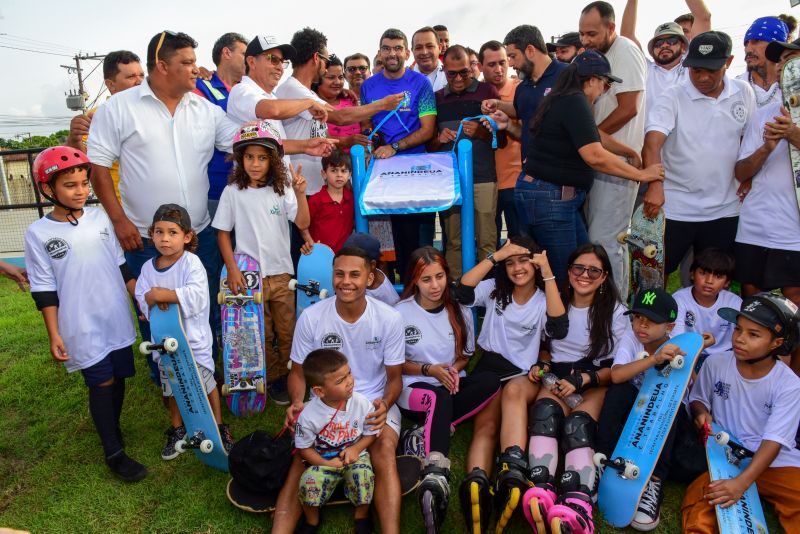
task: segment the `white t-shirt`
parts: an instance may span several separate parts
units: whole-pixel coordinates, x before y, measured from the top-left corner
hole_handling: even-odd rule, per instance
[[[736,240],[738,242],[775,249],[800,251],[800,214],[797,203],[787,141],[782,138],[752,180],[752,188],[742,203]],[[746,126],[738,158],[742,160],[753,154],[763,143],[763,130],[765,122],[772,122],[776,116],[780,116],[781,97],[778,101],[760,108],[753,114]]]
[[[108,353],[132,345],[136,337],[126,288],[119,266],[125,263],[124,255],[115,235],[113,226],[103,210],[89,207],[84,210],[77,226],[45,217],[33,222],[25,232],[25,260],[31,292],[58,292],[58,331],[64,342],[69,358],[64,364],[68,372],[87,368],[102,360]]]
[[[328,137],[327,123],[313,118],[310,112],[306,110],[295,116],[283,121],[286,132],[289,138],[303,140],[319,137]],[[294,154],[290,159],[295,168],[302,163],[302,172],[307,181],[307,189],[306,194],[310,196],[318,192],[324,184],[321,174],[322,167],[321,162],[321,157],[302,154]],[[286,81],[276,88],[275,93],[279,99],[312,99],[322,104],[326,104],[318,95],[305,86],[294,77],[289,77]]]
[[[781,451],[769,467],[800,467],[800,450],[795,448],[795,438],[800,420],[800,380],[787,365],[779,361],[765,377],[753,380],[743,378],[737,369],[735,356],[731,353],[720,353],[710,356],[705,362],[689,395],[689,402],[700,401],[711,414],[714,420],[729,431],[743,445],[754,453],[765,439],[781,444]]]
[[[250,255],[258,261],[262,277],[294,272],[290,251],[289,221],[294,221],[297,213],[297,201],[294,190],[290,187],[285,187],[283,195],[277,195],[271,185],[265,187],[240,189],[236,184],[229,184],[223,190],[212,226],[220,230],[228,231],[236,230],[235,253]]]
[[[412,68],[412,70],[426,76],[431,83],[433,91],[435,92],[441,89],[447,85],[447,82],[442,62],[440,60],[437,66],[434,70],[427,74],[423,74],[416,63]]]
[[[500,306],[490,295],[495,287],[495,279],[481,281],[475,288],[475,300],[471,307],[482,306],[487,309],[477,343],[484,349],[501,354],[508,361],[520,369],[527,371],[538,359],[541,340],[545,332],[546,317],[546,301],[544,292],[538,289],[527,303],[519,305],[513,299],[503,311]]]
[[[93,117],[88,138],[88,156],[92,163],[109,168],[118,160],[120,176],[119,189],[122,209],[144,238],[159,206],[166,203],[175,203],[187,209],[194,230],[199,233],[211,222],[207,208],[209,187],[208,166],[215,148],[230,153],[234,136],[239,126],[227,118],[223,110],[199,95],[189,92],[182,97],[172,116],[151,89],[146,81],[140,85],[115,94],[99,107]]]
[[[558,363],[570,363],[578,361],[587,356],[590,348],[590,340],[589,307],[581,308],[570,306],[568,311],[569,325],[567,336],[560,340],[552,340],[550,344],[552,357],[552,361]],[[629,318],[623,314],[627,309],[621,304],[617,304],[613,312],[612,327],[612,336],[614,351],[619,346],[623,337],[632,328]],[[613,357],[613,353],[594,360],[593,365],[600,367],[604,361]]]
[[[616,347],[612,366],[623,365],[635,361],[638,354],[645,350],[644,345],[640,342],[631,327],[626,332],[618,346]],[[640,373],[629,381],[639,390],[644,380],[644,373]]]
[[[276,100],[277,98],[273,93],[265,91],[253,80],[247,76],[243,76],[241,82],[233,86],[228,97],[227,114],[229,119],[239,125],[252,121],[258,120],[256,113],[256,108],[259,102],[263,100]],[[276,129],[283,140],[287,139],[282,120],[264,119]],[[290,162],[289,156],[285,155],[283,159],[288,173],[288,166]]]
[[[145,317],[149,317],[149,310],[144,296],[151,288],[159,287],[176,291],[185,334],[193,353],[196,363],[211,371],[215,370],[212,355],[212,334],[209,322],[209,298],[207,274],[199,258],[193,253],[185,251],[175,264],[162,271],[155,268],[155,258],[147,261],[142,267],[141,272],[136,284],[136,299]],[[160,353],[153,351],[153,359],[157,361]]]
[[[679,63],[670,69],[666,69],[647,57],[647,68],[648,72],[647,77],[645,98],[645,108],[646,114],[658,101],[665,90],[674,85],[684,82],[688,77],[688,69]]]
[[[295,425],[295,448],[304,449],[312,447],[325,459],[330,459],[338,456],[341,451],[357,442],[362,435],[373,435],[377,432],[364,424],[366,415],[375,410],[370,401],[362,394],[355,392],[342,409],[338,409],[327,405],[317,397],[312,398],[304,407]],[[360,455],[367,454],[366,448]]]
[[[747,71],[737,76],[736,79],[742,80],[748,83],[754,91],[757,107],[761,108],[769,104],[782,103],[782,95],[778,81],[774,82],[766,91],[759,85],[752,82],[751,74]]]
[[[734,177],[734,166],[738,159],[739,145],[746,121],[756,109],[753,93],[747,83],[725,77],[723,92],[716,98],[708,97],[699,92],[688,77],[684,83],[670,87],[648,113],[646,132],[657,131],[667,136],[661,151],[665,174],[664,186],[665,198],[664,210],[667,218],[676,221],[698,222],[737,216],[739,212],[739,201],[736,193],[738,184]]]
[[[622,83],[613,83],[608,91],[599,97],[594,104],[594,114],[595,120],[598,125],[618,107],[617,94],[628,92],[640,92],[637,99],[637,105],[638,113],[615,133],[611,134],[614,139],[631,147],[639,153],[642,149],[644,141],[645,109],[644,110],[647,68],[644,55],[640,48],[628,38],[618,35],[605,55],[611,66],[611,73],[615,76],[622,79]]]
[[[731,338],[733,333],[734,325],[720,317],[716,312],[721,308],[726,307],[739,310],[743,299],[728,290],[722,290],[719,294],[717,300],[711,307],[707,308],[698,304],[692,294],[692,286],[677,291],[672,295],[677,303],[678,307],[678,315],[671,336],[673,337],[685,332],[694,332],[700,334],[708,332],[714,336],[716,342],[713,346],[706,348],[703,352],[709,354],[730,351],[732,346]]]
[[[313,350],[320,348],[331,348],[340,351],[347,357],[355,382],[354,389],[372,401],[382,397],[387,378],[385,366],[402,365],[404,361],[405,348],[403,322],[399,313],[386,304],[367,296],[367,306],[361,317],[354,323],[345,322],[339,315],[335,308],[336,298],[325,299],[305,309],[296,323],[290,358],[293,362],[302,365],[307,355]]]
[[[394,286],[386,275],[379,270],[378,271],[382,273],[384,277],[381,285],[374,289],[367,289],[367,295],[368,295],[389,305],[390,306],[395,306],[400,301],[400,297]]]
[[[398,303],[395,308],[402,316],[405,334],[405,356],[406,360],[422,364],[434,364],[451,365],[455,363],[455,336],[446,310],[442,309],[436,313],[432,313],[422,308],[412,296]],[[464,351],[465,356],[472,356],[474,352],[474,328],[471,311],[467,308],[462,306],[461,311],[466,327],[466,345]],[[418,375],[403,375],[403,386],[407,387],[412,383],[423,382],[439,386],[439,381],[434,377]],[[461,376],[466,376],[462,369]]]

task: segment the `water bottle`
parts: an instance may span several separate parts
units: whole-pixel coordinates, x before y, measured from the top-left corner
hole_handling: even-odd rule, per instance
[[[554,389],[559,379],[554,373],[547,373],[542,376],[542,383],[544,387],[555,394]],[[582,396],[577,393],[573,393],[562,400],[572,409],[576,408],[583,400]]]

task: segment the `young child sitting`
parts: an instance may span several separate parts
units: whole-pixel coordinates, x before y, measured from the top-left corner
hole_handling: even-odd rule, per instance
[[[328,502],[339,483],[344,481],[344,494],[355,507],[355,530],[357,534],[372,532],[368,511],[374,488],[374,474],[367,449],[376,438],[376,434],[364,425],[366,415],[374,410],[372,403],[364,396],[354,391],[354,381],[346,357],[334,349],[317,349],[308,354],[303,364],[304,377],[314,397],[306,404],[297,420],[295,428],[295,445],[300,456],[307,466],[300,479],[299,494],[305,516],[306,522],[301,533],[315,533],[320,521],[320,508]]]
[[[349,183],[351,178],[352,166],[349,155],[338,149],[334,149],[330,155],[322,158],[322,168],[321,172],[325,185],[320,191],[310,197],[308,202],[311,221],[308,230],[308,234],[303,234],[305,242],[320,243],[327,245],[335,252],[341,249],[347,239],[353,231],[355,209],[353,192]]]
[[[222,424],[219,394],[214,377],[214,364],[211,351],[212,335],[208,320],[210,306],[206,271],[200,260],[193,252],[197,246],[197,237],[192,229],[190,217],[184,208],[175,204],[160,205],[156,212],[148,232],[159,255],[144,264],[136,284],[135,296],[141,310],[149,318],[150,309],[156,306],[164,308],[169,304],[178,304],[186,336],[200,371],[206,392],[226,450],[230,450],[233,440],[227,425]],[[182,452],[175,448],[176,443],[186,436],[186,431],[163,364],[159,361],[158,365],[160,373],[163,397],[168,398],[171,426],[166,432],[167,439],[161,454],[163,460],[175,459]],[[159,360],[159,353],[153,351],[153,360]]]
[[[50,351],[54,361],[64,363],[68,372],[81,371],[88,390],[89,410],[102,444],[106,463],[113,473],[123,480],[133,482],[145,478],[148,469],[128,456],[123,449],[120,419],[125,393],[125,379],[135,375],[132,347],[136,337],[128,297],[134,291],[135,279],[131,276],[110,220],[102,209],[84,207],[89,195],[89,160],[83,152],[69,147],[54,147],[43,150],[34,160],[33,171],[42,195],[54,204],[52,212],[31,224],[25,233],[25,258],[32,296],[43,317],[50,342]]]
[[[756,454],[737,478],[711,482],[708,473],[701,475],[688,487],[682,506],[683,532],[694,533],[718,532],[714,505],[726,507],[735,504],[750,485],[755,482],[760,496],[773,505],[785,532],[797,533],[800,529],[800,457],[795,438],[800,420],[800,379],[778,358],[790,353],[798,344],[798,308],[784,297],[766,293],[760,293],[744,300],[740,310],[725,307],[718,312],[722,318],[735,324],[732,340],[733,352],[711,354],[700,372],[689,396],[691,413],[698,428],[709,428],[712,420],[722,426],[742,445]]]

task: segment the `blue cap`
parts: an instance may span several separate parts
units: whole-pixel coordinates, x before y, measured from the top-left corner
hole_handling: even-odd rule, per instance
[[[355,247],[364,250],[371,259],[377,261],[380,259],[381,253],[379,240],[375,237],[367,233],[354,233],[347,239],[343,245],[343,247]]]
[[[623,80],[611,74],[611,66],[604,54],[595,50],[587,50],[574,58],[573,63],[577,65],[577,69],[578,75],[583,77],[592,76],[601,76],[606,78],[610,81],[619,83]]]
[[[762,17],[753,22],[745,34],[744,39],[745,44],[751,40],[758,40],[768,42],[778,41],[779,42],[785,42],[788,37],[788,27],[783,21],[776,17]]]

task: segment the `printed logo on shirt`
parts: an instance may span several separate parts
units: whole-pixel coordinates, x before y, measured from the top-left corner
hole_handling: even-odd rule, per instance
[[[718,396],[724,400],[729,400],[730,385],[721,381],[717,381],[714,386],[714,391],[713,389],[714,394]]]
[[[278,216],[281,215],[281,211],[279,206],[278,204],[274,204],[272,208],[270,210],[270,214]]]
[[[686,311],[685,316],[685,323],[688,328],[692,328],[695,324],[696,318],[693,312],[689,311]]]
[[[738,101],[732,105],[731,110],[732,115],[734,119],[741,123],[745,122],[747,118],[747,110],[742,101]]]
[[[494,310],[497,316],[502,316],[503,314],[503,309],[501,306],[499,301],[495,301],[495,303]]]
[[[329,349],[341,350],[343,345],[343,341],[338,333],[332,332],[334,333],[328,333],[323,336],[321,342],[321,347]]]
[[[110,238],[110,234],[107,228],[104,228],[99,232],[102,240],[105,241],[106,241]]]
[[[405,329],[405,342],[409,345],[414,345],[418,343],[421,339],[421,332],[418,327],[412,325],[408,325]]]
[[[550,87],[548,87],[544,89],[543,96],[547,96],[551,91],[553,89]]]
[[[48,240],[45,244],[45,248],[49,256],[53,259],[63,259],[67,254],[69,250],[69,246],[67,242],[60,238],[55,237]]]
[[[772,412],[774,404],[771,402],[767,402],[764,404],[764,408],[767,415],[772,415]]]
[[[374,337],[370,340],[365,341],[366,349],[371,350],[376,350],[381,344],[382,343],[382,339],[376,336],[372,336]]]

